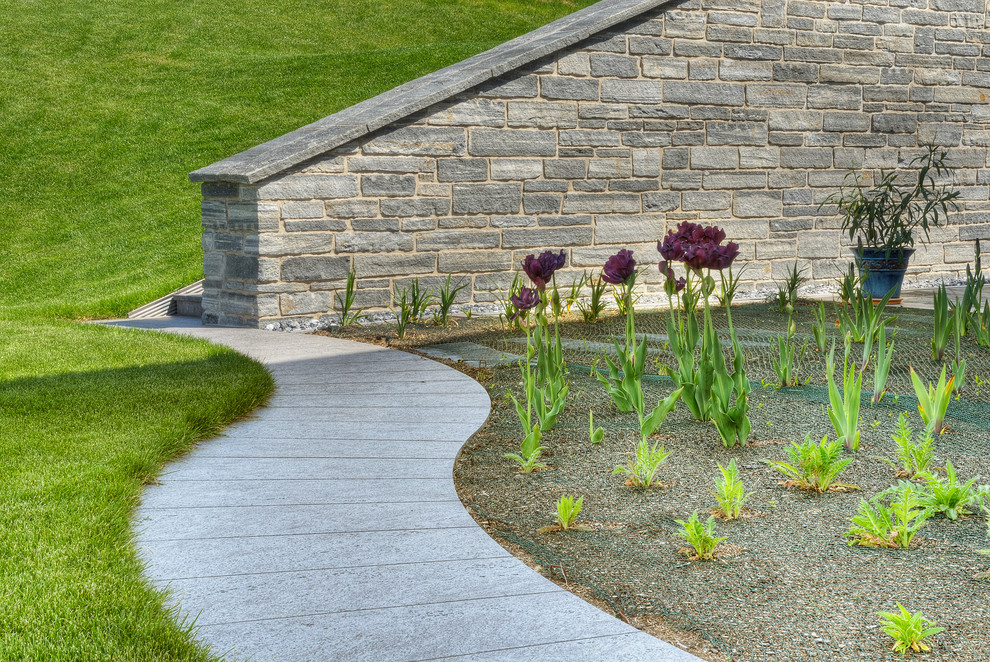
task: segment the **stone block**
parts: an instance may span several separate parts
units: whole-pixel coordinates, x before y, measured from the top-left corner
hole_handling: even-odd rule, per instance
[[[783,49],[779,46],[761,44],[739,43],[731,43],[724,46],[724,57],[736,60],[750,60],[779,61],[783,56]]]
[[[672,43],[670,39],[661,38],[653,36],[629,36],[629,52],[634,55],[670,55],[672,51]],[[643,61],[645,66],[645,57]]]
[[[310,292],[288,293],[278,295],[280,315],[303,315],[321,313],[326,313],[332,310],[334,303],[333,293],[328,291]]]
[[[819,79],[819,65],[811,63],[779,62],[781,63],[773,63],[773,80],[784,82],[794,82],[817,83]]]
[[[285,231],[290,233],[301,232],[314,232],[318,231],[331,232],[341,232],[347,230],[347,221],[340,219],[287,219],[283,222]]]
[[[340,200],[328,201],[324,204],[326,216],[333,218],[351,218],[377,216],[379,207],[378,201],[372,200],[350,199],[352,200]]]
[[[430,125],[503,127],[505,123],[505,101],[481,98],[465,100],[453,100],[442,102],[431,107],[430,112],[425,119]]]
[[[510,214],[519,212],[522,198],[522,188],[520,184],[455,184],[453,188],[453,214]]]
[[[599,88],[599,81],[594,79],[587,79],[556,76],[541,76],[541,96],[546,99],[575,100],[596,101],[600,99]]]
[[[333,239],[332,235],[322,232],[295,232],[286,234],[266,233],[247,237],[245,241],[245,252],[252,252],[252,247],[261,256],[285,256],[312,253],[325,253],[331,250]]]
[[[358,195],[358,181],[356,176],[339,174],[317,175],[291,174],[259,186],[256,192],[257,198],[263,200],[320,199],[333,198],[344,198]]]
[[[525,193],[523,196],[523,205],[524,213],[529,214],[556,214],[560,212],[562,201],[562,194],[556,193]]]
[[[578,106],[576,102],[528,101],[510,101],[508,105],[508,126],[517,128],[521,127],[546,129],[553,128],[575,128],[578,124]]]
[[[719,78],[724,81],[769,81],[773,79],[772,65],[768,62],[737,60],[724,60],[719,63]]]
[[[671,10],[664,15],[665,36],[669,38],[676,38],[701,39],[705,37],[706,21],[705,15],[699,12]]]
[[[368,197],[407,197],[416,194],[416,177],[412,175],[388,174],[366,174],[361,176],[361,194]]]
[[[840,233],[836,231],[807,231],[798,233],[798,257],[806,259],[836,258],[840,257]]]
[[[556,133],[552,131],[528,130],[514,129],[508,130],[478,129],[469,129],[469,153],[473,156],[555,156],[557,152],[557,144]]]
[[[546,159],[544,162],[544,173],[547,178],[554,179],[579,179],[586,177],[587,167],[587,162],[583,159]]]
[[[677,210],[680,206],[680,194],[675,192],[666,192],[647,193],[642,196],[642,204],[644,212],[665,212]]]
[[[685,82],[678,81],[663,81],[663,102],[668,103],[676,103],[727,106],[739,106],[743,105],[745,95],[744,86],[730,83]]]
[[[284,258],[281,263],[281,280],[288,282],[303,282],[337,280],[346,278],[350,267],[350,257],[322,256],[310,256],[308,257],[292,257]]]
[[[768,125],[762,122],[734,121],[730,122],[713,121],[706,123],[707,144],[711,146],[756,146],[765,147],[768,143]]]
[[[731,147],[693,147],[690,151],[690,167],[695,170],[700,169],[735,169],[739,166],[738,149]]]
[[[820,131],[823,126],[823,113],[819,111],[793,110],[774,110],[769,112],[769,130],[774,131]]]
[[[637,213],[641,211],[642,205],[640,196],[627,193],[567,193],[564,197],[563,210],[564,214],[583,213]]]
[[[390,276],[404,276],[412,274],[434,273],[437,261],[436,253],[417,252],[415,253],[392,253],[360,254],[354,256],[354,268],[357,275],[361,278],[368,278]]]
[[[494,79],[475,88],[475,92],[481,97],[508,98],[535,98],[539,93],[538,75],[526,75],[510,74],[506,76]]]
[[[595,77],[606,77],[635,78],[639,76],[639,58],[607,53],[592,53],[590,57],[591,75]]]
[[[681,196],[681,208],[685,211],[717,211],[730,209],[732,198],[732,194],[728,192],[718,191],[706,191],[702,192],[694,191],[685,191]]]
[[[662,98],[663,90],[661,82],[642,80],[626,80],[606,79],[601,81],[601,101],[606,102],[631,103],[659,103]]]
[[[764,260],[788,258],[792,259],[797,256],[797,238],[792,239],[771,239],[764,241],[760,241],[756,243],[756,260]]]
[[[412,235],[407,233],[401,233],[397,232],[357,232],[339,233],[336,237],[336,250],[338,254],[348,253],[406,251],[411,251],[414,247],[414,240]]]
[[[617,244],[640,243],[654,241],[663,236],[665,228],[665,221],[663,215],[602,215],[595,218],[594,244]]]
[[[551,216],[539,216],[539,226],[542,227],[589,226],[592,224],[592,216],[588,215],[555,215]]]
[[[318,201],[298,201],[286,202],[281,205],[281,217],[284,219],[305,219],[322,218],[324,215],[324,202]]]
[[[846,110],[859,110],[862,105],[862,89],[856,86],[818,85],[813,85],[808,87],[808,107],[815,108]]]
[[[386,157],[374,156],[366,157],[352,156],[347,158],[347,168],[349,172],[364,173],[422,173],[433,172],[435,160],[430,158],[414,157]]]
[[[739,167],[744,169],[753,168],[775,168],[779,166],[779,149],[767,147],[740,147],[739,152],[740,158]]]
[[[226,202],[222,200],[201,200],[201,218],[203,227],[209,228],[220,229],[226,226],[227,219]]]
[[[458,128],[415,126],[406,126],[384,131],[363,145],[363,150],[366,155],[448,156],[463,156],[466,152],[467,143],[464,129]]]
[[[503,159],[491,159],[491,179],[496,180],[522,180],[538,178],[543,175],[543,162],[539,159],[518,159],[507,158]]]
[[[204,182],[201,186],[201,194],[203,198],[239,198],[240,189],[239,185],[235,183],[225,182]]]
[[[436,230],[438,231],[416,233],[416,251],[436,251],[441,253],[447,250],[470,249],[487,249],[498,248],[500,244],[500,233],[496,230],[475,231],[471,230]]]
[[[758,218],[779,217],[782,213],[782,197],[780,191],[738,191],[733,194],[732,212],[735,217],[742,218]]]
[[[703,188],[707,190],[761,189],[767,187],[767,176],[766,172],[712,171],[704,172],[703,183]]]
[[[749,105],[757,107],[780,108],[787,108],[792,107],[803,108],[807,100],[807,87],[802,85],[786,84],[753,83],[746,86],[746,100]]]
[[[546,247],[557,247],[590,245],[592,241],[592,227],[564,227],[562,228],[532,228],[506,229],[502,231],[502,247],[510,249],[515,248],[520,248],[524,249]]]
[[[621,179],[630,177],[632,173],[632,165],[630,159],[590,159],[588,163],[588,175],[589,179],[599,178],[604,179]]]
[[[591,72],[589,54],[582,52],[577,52],[573,53],[568,53],[558,56],[557,67],[558,74],[568,76],[589,76]]]
[[[620,145],[621,134],[619,132],[599,130],[585,130],[577,129],[575,130],[561,130],[558,134],[558,139],[561,146],[617,147]]]
[[[451,158],[451,159],[437,159],[437,180],[443,182],[455,182],[486,181],[488,177],[488,160],[481,158]]]
[[[658,177],[661,171],[660,154],[659,150],[653,149],[634,149],[632,152],[632,159],[633,175],[637,177]]]
[[[419,217],[426,216],[442,216],[450,213],[450,200],[445,198],[427,198],[393,199],[381,199],[381,213],[386,216],[405,217],[415,216]]]
[[[488,250],[482,251],[472,250],[464,251],[444,250],[439,253],[438,271],[442,273],[464,273],[497,272],[506,271],[512,268],[512,251],[500,251]]]

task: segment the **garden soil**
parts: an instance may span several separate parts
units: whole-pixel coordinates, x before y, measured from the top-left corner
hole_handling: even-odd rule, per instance
[[[624,319],[614,315],[596,323],[568,320],[559,325],[572,385],[565,412],[543,442],[548,470],[523,476],[503,454],[517,451],[522,434],[507,392],[522,398],[519,366],[494,367],[484,371],[494,408],[488,423],[465,445],[454,472],[462,502],[494,537],[538,565],[546,575],[637,626],[659,633],[683,632],[701,643],[691,647],[710,659],[768,662],[900,660],[880,626],[877,611],[896,611],[896,601],[947,628],[932,639],[932,652],[912,655],[917,660],[990,661],[990,581],[979,578],[990,569],[990,558],[978,552],[989,547],[987,520],[977,513],[952,521],[935,516],[921,529],[911,550],[892,550],[851,546],[844,536],[861,498],[870,498],[896,482],[894,430],[899,413],[909,412],[913,428],[922,427],[908,373],[912,364],[924,381],[937,381],[943,364],[931,358],[932,315],[928,311],[888,308],[896,346],[886,395],[879,405],[870,406],[872,367],[867,370],[861,413],[861,447],[839,480],[857,488],[821,494],[786,488],[765,460],[786,460],[790,443],[836,435],[827,416],[826,353],[814,351],[811,304],[798,305],[796,342],[808,342],[797,388],[775,388],[771,344],[785,330],[786,316],[765,303],[733,307],[732,318],[747,357],[753,432],[746,447],[724,448],[712,424],[693,420],[685,406],[679,404],[653,438],[672,453],[658,475],[663,486],[642,491],[628,487],[612,469],[629,461],[639,437],[634,414],[619,413],[591,371],[603,368],[603,352],[614,353],[613,337],[623,337]],[[948,406],[948,431],[936,440],[935,467],[951,460],[961,479],[990,483],[990,383],[990,352],[965,338],[962,348],[969,367],[961,397]],[[690,560],[674,531],[696,510],[704,520],[716,504],[713,492],[719,468],[735,458],[750,498],[746,517],[733,521],[718,520],[716,535],[728,537],[715,561]],[[511,355],[522,353],[526,337],[520,330],[506,331],[490,320],[463,321],[454,329],[417,328],[400,342],[386,328],[345,330],[345,334],[410,349],[446,343],[476,343]],[[637,333],[647,334],[651,360],[644,382],[647,402],[656,402],[674,389],[662,369],[675,363],[666,346],[666,312],[636,314]],[[554,521],[557,499],[566,494],[585,497],[579,521],[591,529],[584,532],[538,532]],[[601,445],[589,443],[588,412],[607,433]],[[725,312],[716,308],[714,317],[728,349]],[[836,359],[841,363],[842,345],[837,328],[829,326],[829,342],[837,341]],[[852,356],[860,360],[863,345],[853,345]]]

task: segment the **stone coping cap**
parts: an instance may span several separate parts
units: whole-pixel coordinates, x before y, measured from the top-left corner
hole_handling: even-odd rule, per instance
[[[306,126],[190,173],[192,182],[210,182],[219,181],[252,184],[280,173],[300,163],[381,128],[471,88],[540,59],[673,0],[602,0],[595,4],[470,58],[399,86]]]

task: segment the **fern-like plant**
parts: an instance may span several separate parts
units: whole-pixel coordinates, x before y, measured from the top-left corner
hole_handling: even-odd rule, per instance
[[[904,655],[907,651],[922,652],[931,650],[925,641],[928,637],[941,633],[945,628],[937,627],[934,621],[925,618],[920,611],[912,614],[897,601],[899,613],[883,612],[878,612],[882,625],[882,630],[894,640],[891,650]]]
[[[851,463],[851,459],[840,459],[842,447],[838,440],[829,443],[826,435],[819,444],[812,442],[810,432],[801,445],[793,442],[788,451],[792,462],[766,461],[769,466],[781,472],[787,477],[786,486],[821,492],[825,492],[836,484],[836,479],[846,468]]]
[[[896,432],[891,436],[897,445],[897,460],[901,468],[897,475],[911,479],[927,471],[932,461],[934,442],[930,429],[925,428],[920,435],[920,439],[914,440],[914,432],[907,420],[907,413],[902,413],[898,418]],[[894,463],[888,460],[890,464]]]
[[[570,495],[562,495],[557,504],[557,513],[556,520],[559,527],[564,530],[588,530],[588,527],[575,524],[576,519],[583,507],[583,496],[575,500],[574,496]]]
[[[942,514],[947,518],[954,521],[961,515],[965,515],[974,513],[968,507],[974,505],[980,498],[981,490],[976,487],[976,478],[971,479],[965,483],[959,483],[956,472],[951,462],[947,460],[945,470],[947,475],[944,480],[931,473],[920,474],[926,481],[926,489],[920,496],[921,505],[931,510],[933,514]]]
[[[719,544],[727,539],[727,537],[715,537],[715,518],[710,515],[705,524],[701,522],[696,510],[687,521],[675,520],[682,527],[680,531],[676,531],[674,535],[683,538],[694,550],[696,558],[703,560],[710,560],[714,558],[714,553]]]
[[[849,544],[871,547],[900,548],[908,548],[914,536],[931,515],[931,511],[923,507],[917,495],[917,485],[901,480],[898,484],[879,494],[871,501],[861,499],[858,514],[850,519],[852,526],[845,535],[851,539]],[[888,507],[882,500],[891,495],[896,495]]]
[[[647,489],[655,483],[657,473],[670,455],[659,442],[650,447],[647,439],[643,438],[639,441],[634,457],[625,465],[616,466],[612,473],[628,475],[628,484],[639,489]]]
[[[714,493],[717,498],[719,509],[728,521],[739,517],[743,506],[753,493],[745,490],[733,457],[726,468],[719,463],[718,467],[722,475],[722,479],[717,481]]]

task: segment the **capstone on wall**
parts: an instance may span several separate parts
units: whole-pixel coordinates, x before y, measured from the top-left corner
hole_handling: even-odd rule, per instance
[[[836,217],[818,205],[839,186],[849,167],[902,168],[930,142],[948,148],[962,207],[914,256],[909,277],[939,272],[956,275],[973,256],[973,238],[990,237],[990,41],[987,0],[860,0],[852,3],[811,0],[694,0],[657,10],[334,150],[259,184],[204,183],[205,318],[208,323],[260,326],[276,319],[328,315],[350,269],[359,277],[358,305],[380,309],[392,304],[392,292],[416,278],[434,288],[447,272],[472,285],[461,292],[461,301],[489,302],[510,283],[523,255],[546,248],[567,249],[569,274],[596,269],[618,248],[634,248],[649,288],[660,289],[655,241],[682,219],[718,224],[741,245],[750,287],[778,278],[797,260],[817,280],[834,278],[849,263],[849,243],[840,234]]]

